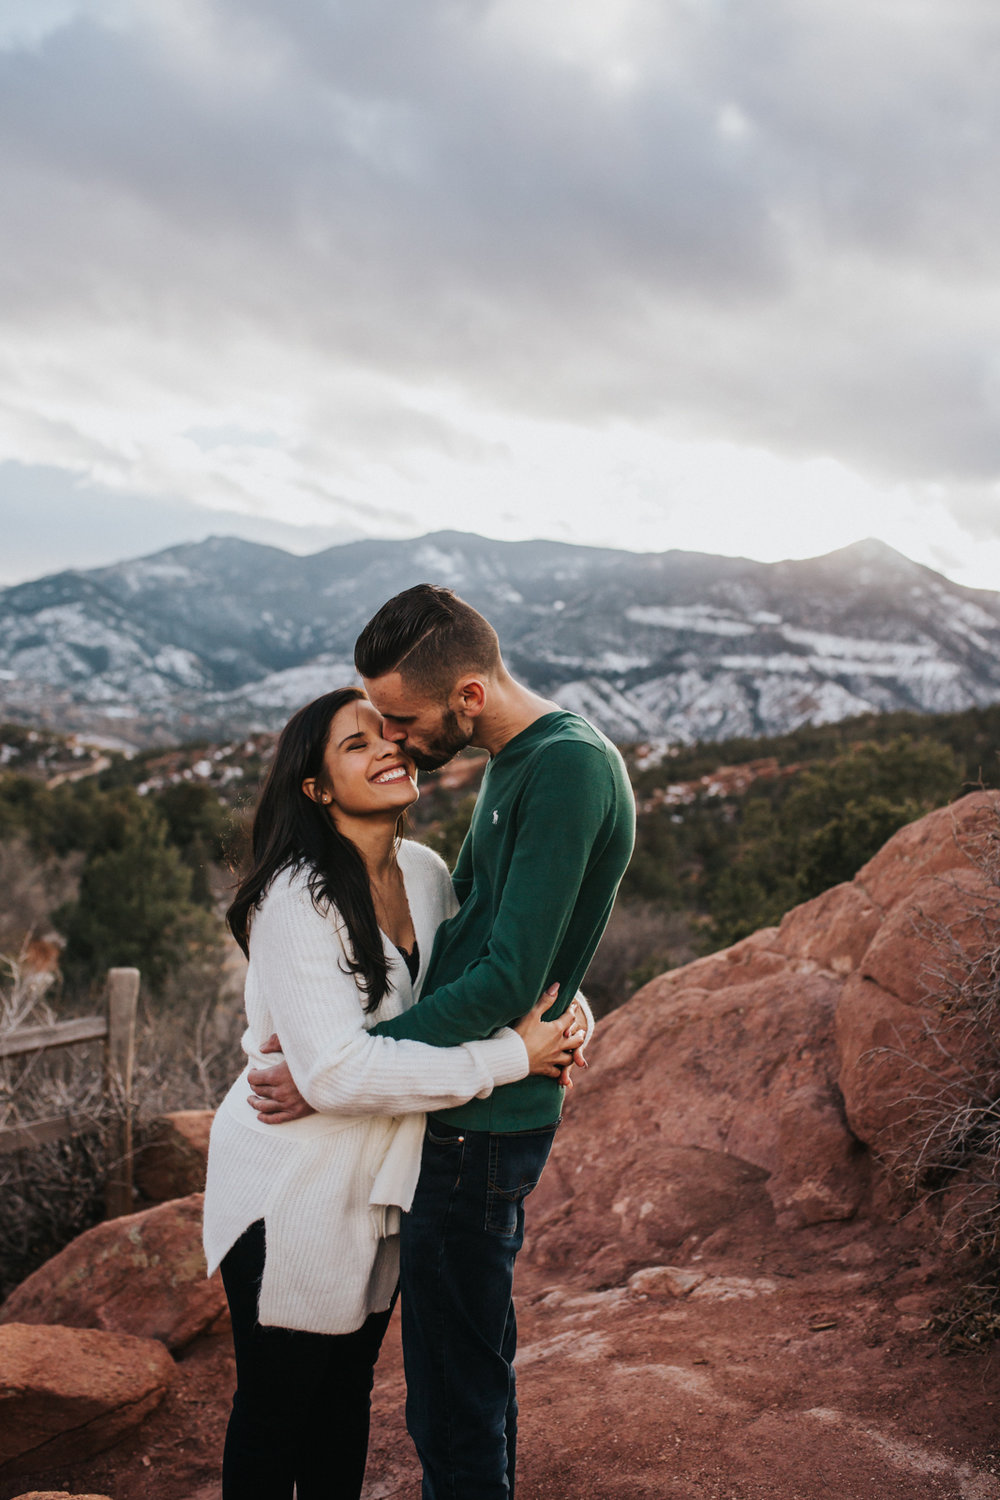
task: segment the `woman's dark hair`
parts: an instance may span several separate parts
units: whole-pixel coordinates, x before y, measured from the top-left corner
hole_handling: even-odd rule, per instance
[[[312,801],[301,788],[304,780],[315,777],[322,785],[324,756],[333,718],[347,703],[369,700],[361,688],[348,687],[323,695],[296,712],[282,730],[258,805],[252,828],[252,869],[240,883],[227,913],[227,923],[241,949],[248,955],[251,919],[273,878],[282,870],[309,869],[308,887],[317,911],[324,902],[335,905],[346,927],[351,952],[346,954],[348,971],[355,975],[366,996],[366,1012],[375,1011],[389,990],[388,965],[373,903],[367,871],[357,847],[337,830],[325,808]]]

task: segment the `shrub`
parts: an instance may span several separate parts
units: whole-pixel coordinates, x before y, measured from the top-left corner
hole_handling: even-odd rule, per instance
[[[0,1298],[84,1230],[102,1220],[109,1134],[117,1103],[104,1097],[101,1042],[0,1061],[0,1125],[22,1124],[70,1112],[84,1121],[69,1139],[0,1156]],[[139,1151],[151,1120],[168,1110],[215,1107],[243,1064],[238,1042],[243,1023],[238,1006],[218,997],[225,992],[222,944],[210,942],[192,951],[165,981],[159,996],[141,995],[133,1086],[135,1144]],[[32,976],[18,960],[0,959],[0,1036],[27,1025],[46,1024],[56,1019],[47,1002],[50,976]]]
[[[153,806],[131,794],[122,803],[119,817],[109,819],[103,840],[89,852],[81,870],[78,898],[53,912],[53,921],[67,939],[62,965],[68,985],[79,988],[99,983],[110,966],[135,966],[141,970],[147,987],[159,992],[170,973],[180,966],[190,944],[208,940],[213,925],[209,915],[191,899],[192,874],[175,845],[169,842],[167,824]]]
[[[986,833],[965,845],[968,858],[984,879],[977,889],[962,888],[964,909],[959,919],[946,923],[924,917],[917,923],[919,937],[930,943],[933,956],[922,977],[926,994],[923,1027],[933,1065],[898,1051],[914,1073],[904,1144],[895,1150],[887,1166],[907,1193],[934,1211],[950,1251],[972,1257],[974,1280],[938,1321],[946,1342],[953,1347],[973,1347],[990,1341],[1000,1333],[1000,803]]]

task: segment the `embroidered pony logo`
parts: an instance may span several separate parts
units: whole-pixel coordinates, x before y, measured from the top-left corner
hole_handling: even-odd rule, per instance
[[[498,810],[493,810],[492,817],[492,822],[495,827],[499,821],[499,814]]]

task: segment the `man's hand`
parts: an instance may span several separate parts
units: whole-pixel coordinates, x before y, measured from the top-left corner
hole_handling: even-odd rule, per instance
[[[250,1069],[248,1080],[254,1091],[247,1100],[266,1124],[278,1124],[304,1118],[316,1112],[299,1093],[286,1062],[281,1062],[270,1067]],[[278,1035],[272,1034],[260,1048],[262,1054],[282,1051]]]
[[[572,1064],[563,1069],[558,1081],[562,1087],[573,1088],[572,1069],[575,1066],[586,1068],[590,1066],[584,1055],[584,1042],[575,1047]],[[568,1029],[565,1034],[568,1038],[570,1033]]]
[[[582,1042],[574,1048],[573,1063],[563,1069],[559,1079],[560,1085],[566,1088],[573,1088],[572,1066],[586,1068],[590,1066],[585,1056],[585,1047],[591,1038],[589,1036],[586,1042]],[[584,1006],[592,1034],[594,1024],[592,1014],[588,1005],[584,1002]],[[575,1022],[566,1028],[564,1035],[568,1038],[577,1023]],[[577,1000],[583,1000],[583,996],[578,993]],[[571,1004],[571,1008],[576,1003],[574,1000]]]

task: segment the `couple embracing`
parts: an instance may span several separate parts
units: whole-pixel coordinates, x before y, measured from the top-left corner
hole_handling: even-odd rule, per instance
[[[634,837],[634,805],[621,757],[591,725],[516,683],[503,665],[495,632],[483,617],[448,590],[421,584],[383,605],[358,638],[355,661],[366,688],[331,692],[293,715],[281,736],[254,822],[252,864],[227,917],[249,961],[246,991],[248,1065],[217,1113],[209,1154],[204,1233],[209,1269],[220,1264],[232,1315],[238,1379],[223,1461],[223,1500],[292,1500],[358,1500],[363,1480],[374,1364],[400,1285],[408,1428],[422,1463],[424,1500],[507,1500],[513,1495],[516,1440],[514,1262],[523,1239],[523,1203],[545,1166],[572,1066],[593,1024],[577,989],[605,927]],[[452,877],[434,852],[399,836],[400,816],[417,797],[416,769],[437,769],[468,744],[491,753],[472,821]]]

